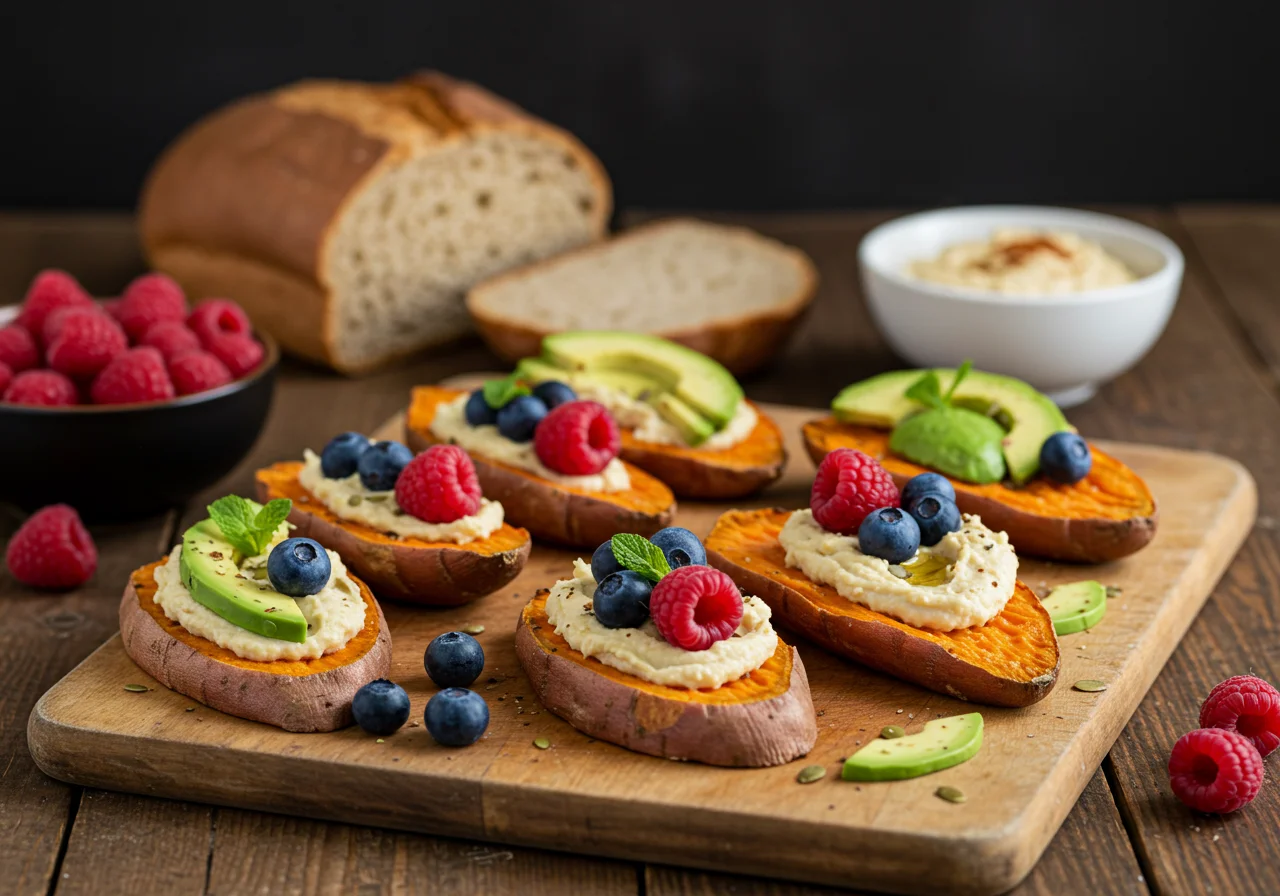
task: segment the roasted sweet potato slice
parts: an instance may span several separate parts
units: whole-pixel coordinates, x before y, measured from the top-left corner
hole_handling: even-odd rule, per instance
[[[514,467],[473,455],[479,481],[486,497],[501,502],[511,523],[525,527],[536,537],[573,547],[592,548],[620,532],[648,535],[670,524],[677,505],[672,490],[655,477],[632,465],[626,465],[632,486],[628,491],[604,493],[563,486]],[[438,441],[429,430],[437,408],[463,394],[460,390],[434,386],[422,386],[414,388],[406,422],[408,446],[419,453]]]
[[[545,612],[548,591],[539,590],[522,612],[516,635],[516,653],[542,705],[590,736],[640,752],[671,759],[690,760],[719,766],[756,767],[782,764],[807,753],[817,740],[816,720],[805,670],[795,649],[780,640],[773,656],[757,671],[715,689],[688,689],[654,684],[605,665],[574,650],[552,627]]]
[[[168,560],[162,560],[134,570],[126,587],[119,610],[121,636],[126,652],[143,671],[168,688],[224,713],[298,732],[331,731],[352,724],[350,704],[356,691],[371,680],[389,676],[392,651],[386,620],[368,587],[357,579],[365,605],[365,627],[339,651],[309,661],[248,661],[208,640],[192,634],[168,618],[154,600],[156,589],[154,570]]]
[[[523,568],[532,548],[528,531],[505,524],[485,539],[465,544],[433,542],[411,537],[397,538],[367,526],[338,518],[298,481],[301,462],[282,462],[258,471],[255,478],[259,501],[288,497],[294,503],[289,518],[299,536],[310,537],[338,553],[349,568],[368,583],[379,596],[414,603],[437,606],[458,606],[499,589],[515,578]]]
[[[1055,684],[1059,666],[1058,644],[1051,620],[1038,599],[1021,581],[1001,614],[987,624],[947,633],[920,629],[846,599],[833,588],[812,582],[801,571],[787,567],[778,535],[791,512],[776,508],[751,511],[729,511],[720,517],[706,542],[709,564],[729,574],[742,589],[763,599],[772,609],[775,620],[837,654],[941,693],[978,703],[1002,706],[1025,706],[1044,698]]]
[[[962,512],[979,515],[989,528],[1006,532],[1019,553],[1062,561],[1101,563],[1127,556],[1144,547],[1154,536],[1157,523],[1157,506],[1144,481],[1123,463],[1093,447],[1093,468],[1085,479],[1073,485],[1062,485],[1039,476],[1020,488],[998,483],[979,485],[952,480]],[[833,416],[806,423],[802,430],[807,450],[816,464],[831,451],[843,447],[858,449],[880,461],[901,487],[906,481],[928,469],[889,453],[889,432],[837,421]]]

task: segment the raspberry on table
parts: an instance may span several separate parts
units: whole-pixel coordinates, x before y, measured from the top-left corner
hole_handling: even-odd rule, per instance
[[[3,400],[8,403],[32,406],[72,406],[78,403],[79,397],[75,384],[65,375],[52,370],[37,369],[24,371],[14,376],[3,396]]]
[[[252,333],[251,323],[247,315],[239,305],[227,299],[214,298],[204,300],[198,304],[186,320],[186,324],[206,346],[210,341],[219,336],[230,335],[249,337]]]
[[[232,381],[232,376],[224,364],[211,354],[202,350],[188,350],[169,360],[168,369],[175,391],[179,396],[197,393],[222,386]]]
[[[206,350],[220,360],[237,379],[251,372],[261,364],[265,353],[262,345],[250,337],[234,334],[224,334],[215,337],[205,343]]]
[[[11,574],[19,581],[33,587],[56,589],[68,589],[82,584],[92,576],[97,566],[97,549],[75,510],[64,503],[43,508],[29,517],[13,536],[6,549],[5,560]]]
[[[13,377],[13,372],[9,366],[0,360],[0,396],[2,396],[11,382]]]
[[[620,429],[604,405],[592,401],[571,401],[555,407],[538,423],[534,435],[535,452],[541,462],[553,471],[566,475],[592,475],[600,472],[618,455],[621,445]]]
[[[1202,705],[1199,720],[1200,728],[1218,728],[1237,732],[1249,739],[1264,759],[1280,745],[1280,692],[1265,680],[1251,675],[1233,676],[1214,687]]]
[[[396,480],[395,495],[397,504],[408,514],[429,523],[449,523],[476,513],[481,503],[481,490],[473,462],[462,448],[452,445],[435,445],[416,457],[405,466]]]
[[[153,325],[148,329],[140,341],[141,345],[151,346],[159,350],[166,361],[170,361],[178,355],[190,351],[202,349],[202,344],[198,336],[183,323],[174,321],[164,321]]]
[[[71,275],[62,270],[44,270],[34,278],[25,297],[17,321],[35,338],[42,333],[45,320],[56,308],[71,306],[93,306],[93,301],[89,295]]]
[[[38,347],[31,333],[24,327],[18,324],[11,324],[0,329],[0,362],[4,363],[15,373],[38,367],[41,361]]]
[[[118,404],[148,402],[174,398],[175,390],[159,351],[151,347],[136,347],[117,355],[102,371],[92,383],[90,395],[95,404]]]
[[[126,335],[118,323],[95,307],[63,309],[49,316],[44,332],[51,335],[47,351],[47,361],[51,368],[72,378],[87,379],[96,375],[115,357],[129,348]],[[56,319],[56,327],[49,326]]]
[[[1195,810],[1208,813],[1230,813],[1243,807],[1257,795],[1264,777],[1263,760],[1251,741],[1237,732],[1216,728],[1201,728],[1187,733],[1175,744],[1168,763],[1168,771],[1173,792],[1185,804]]]
[[[136,278],[126,289],[114,312],[133,342],[141,340],[151,326],[164,321],[184,322],[188,312],[185,295],[176,282],[164,274],[152,273]]]
[[[677,568],[665,575],[654,585],[649,604],[652,619],[660,634],[667,642],[686,650],[694,651],[709,649],[714,643],[730,638],[741,624],[744,608],[741,594],[731,578],[723,572],[712,567],[691,565]]]
[[[861,524],[868,514],[879,508],[900,506],[899,492],[891,476],[875,459],[856,449],[841,448],[829,453],[819,465],[811,491],[810,505],[815,521],[826,530],[843,535],[856,535]]]

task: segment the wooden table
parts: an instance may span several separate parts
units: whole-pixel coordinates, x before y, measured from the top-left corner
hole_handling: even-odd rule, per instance
[[[1164,337],[1143,363],[1070,415],[1087,435],[1217,451],[1243,461],[1258,480],[1260,508],[1257,524],[1241,553],[1019,893],[1273,894],[1280,892],[1280,787],[1271,782],[1249,808],[1227,819],[1195,815],[1172,799],[1164,769],[1173,741],[1194,726],[1200,700],[1216,681],[1246,670],[1280,682],[1280,451],[1280,207],[1181,207],[1118,210],[1169,234],[1187,254],[1187,274],[1180,303]],[[70,595],[34,594],[0,572],[0,889],[13,894],[353,893],[622,894],[799,894],[829,891],[774,882],[365,828],[69,787],[42,776],[26,753],[25,720],[37,697],[115,630],[118,595],[129,570],[159,555],[206,502],[199,500],[146,523],[93,529],[102,558],[96,579]],[[809,251],[824,279],[816,305],[783,360],[745,384],[752,398],[823,407],[840,385],[899,364],[876,335],[860,296],[854,252],[861,236],[888,212],[733,217]],[[251,470],[323,443],[337,428],[371,429],[404,404],[409,385],[495,364],[484,348],[470,343],[361,380],[346,380],[300,365],[286,364],[267,431],[246,461],[215,492],[249,492]],[[18,298],[35,270],[51,265],[72,269],[93,291],[108,295],[141,268],[130,219],[122,216],[0,216],[0,297]],[[0,514],[0,539],[7,538],[20,518]]]

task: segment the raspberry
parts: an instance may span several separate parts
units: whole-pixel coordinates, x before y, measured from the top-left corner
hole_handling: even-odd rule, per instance
[[[164,361],[158,350],[151,347],[138,347],[126,351],[116,356],[102,371],[93,382],[90,391],[93,402],[99,404],[115,404],[138,403],[170,399],[174,397],[174,387],[165,368]]]
[[[33,337],[41,334],[46,317],[58,308],[69,306],[89,306],[93,304],[90,296],[70,274],[57,270],[46,270],[37,275],[28,290],[17,322],[22,324]]]
[[[48,344],[47,359],[51,368],[72,378],[91,378],[100,372],[111,359],[128,349],[128,341],[120,325],[96,308],[60,309],[46,321],[46,334],[52,330],[56,333]],[[49,322],[56,322],[57,327],[51,327]]]
[[[604,406],[594,401],[572,401],[560,405],[552,410],[538,423],[534,435],[534,449],[539,459],[551,470],[566,475],[589,475],[601,472],[619,452],[621,444],[618,426]]]
[[[2,396],[13,379],[13,372],[9,366],[0,360],[0,396]]]
[[[30,332],[21,325],[12,324],[0,329],[0,362],[4,363],[15,373],[40,366],[39,350]]]
[[[810,506],[815,520],[826,530],[843,535],[856,535],[864,518],[874,510],[885,507],[900,507],[899,492],[890,475],[878,462],[863,452],[852,449],[838,449],[828,454],[819,465],[811,491]]]
[[[234,334],[226,334],[217,336],[205,343],[206,350],[223,362],[234,378],[240,378],[258,367],[264,356],[264,350],[261,344],[250,337]]]
[[[5,553],[5,561],[14,578],[29,586],[54,589],[72,588],[82,584],[92,576],[97,566],[97,551],[93,541],[74,509],[64,503],[43,508],[27,519],[10,540]]]
[[[691,565],[677,568],[665,575],[653,588],[650,600],[651,617],[660,634],[667,642],[686,650],[705,650],[715,643],[729,638],[739,627],[743,614],[743,600],[737,587],[727,574],[711,567]]]
[[[33,406],[70,406],[78,403],[78,394],[74,383],[63,374],[50,370],[27,370],[16,375],[4,393],[3,400],[10,403]]]
[[[151,326],[162,321],[183,322],[187,315],[186,298],[177,283],[164,274],[152,273],[137,278],[127,287],[115,312],[130,338],[135,342],[140,341]]]
[[[252,328],[249,318],[240,306],[230,300],[213,298],[200,302],[186,320],[186,324],[200,339],[206,345],[215,338],[222,335],[236,335],[246,337],[251,336]]]
[[[202,392],[222,386],[232,381],[232,377],[224,364],[211,354],[202,350],[188,350],[169,360],[168,371],[177,395],[187,395]]]
[[[182,323],[170,321],[165,321],[153,325],[147,330],[140,343],[142,345],[156,347],[167,361],[171,361],[179,355],[187,352],[201,350],[203,346],[195,333]]]
[[[1201,709],[1199,723],[1202,728],[1218,728],[1236,732],[1248,738],[1264,758],[1280,746],[1280,693],[1265,680],[1249,675],[1231,677],[1218,685],[1210,692]]]
[[[396,503],[410,515],[429,523],[448,523],[476,513],[481,504],[481,491],[473,463],[465,451],[459,447],[451,445],[437,445],[418,455],[401,471],[395,486]]]
[[[1262,758],[1250,740],[1237,732],[1214,728],[1201,728],[1184,735],[1174,746],[1168,765],[1171,786],[1175,795],[1190,808],[1207,813],[1227,813],[1235,811],[1250,802],[1258,792],[1265,776]]]

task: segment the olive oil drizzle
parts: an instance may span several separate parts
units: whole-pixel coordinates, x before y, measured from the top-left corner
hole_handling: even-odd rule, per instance
[[[933,553],[926,553],[910,563],[902,564],[902,568],[908,572],[907,582],[912,585],[919,586],[934,586],[946,584],[952,577],[954,571],[953,566],[943,556]]]

